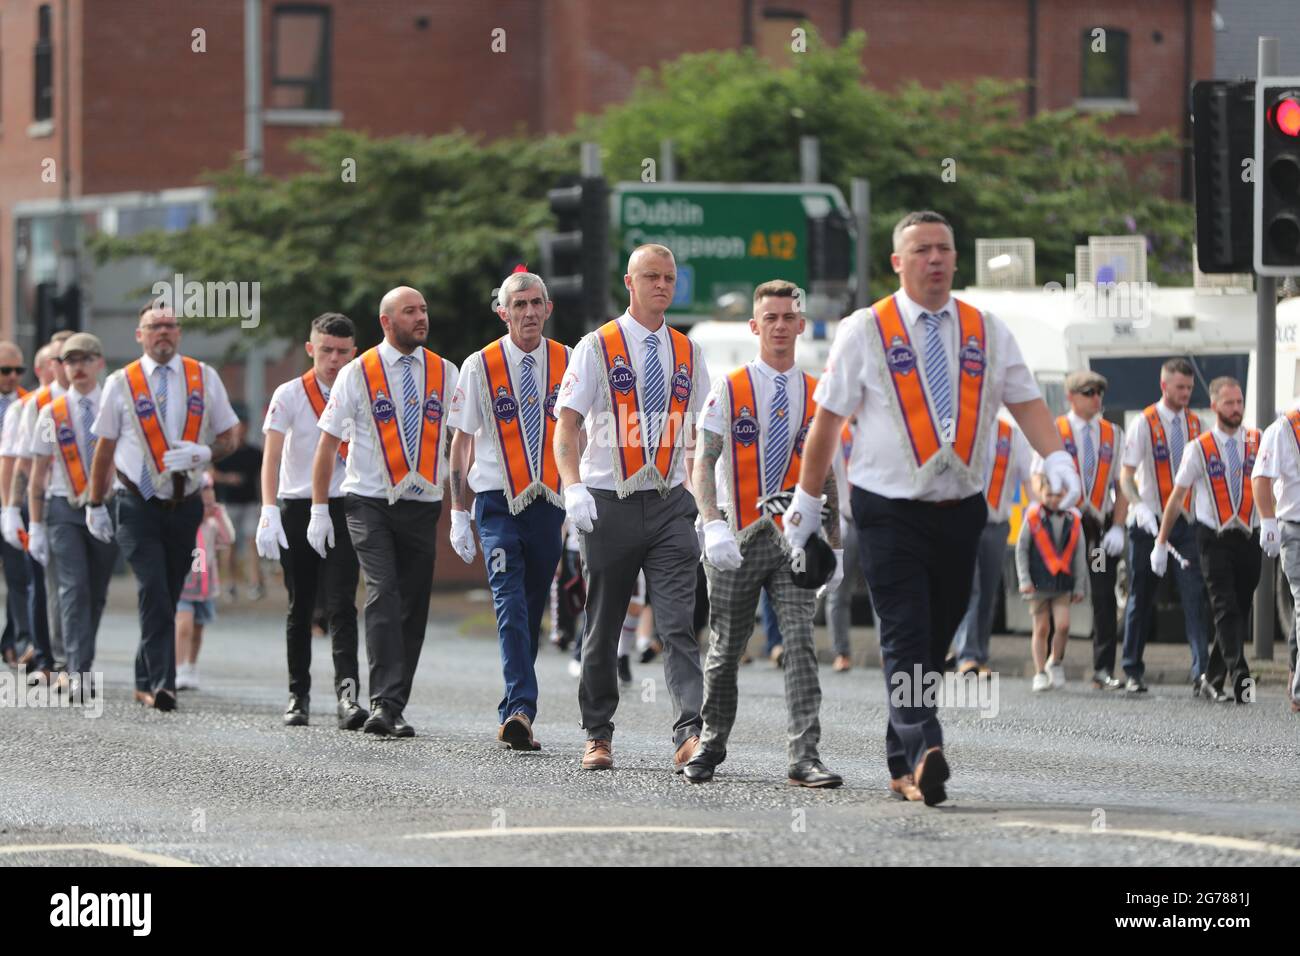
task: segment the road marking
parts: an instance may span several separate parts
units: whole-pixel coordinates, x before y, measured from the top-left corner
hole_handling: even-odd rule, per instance
[[[636,826],[541,826],[537,827],[507,827],[441,831],[405,835],[403,839],[456,839],[486,837],[548,835],[561,834],[633,834],[644,833],[710,835],[743,832],[734,828],[710,827]]]
[[[68,844],[28,844],[0,846],[0,854],[16,854],[50,852],[86,851],[101,853],[108,856],[122,858],[155,866],[176,867],[194,867],[198,865],[185,860],[139,850],[126,845],[116,844],[72,843]]]
[[[1177,831],[1109,827],[1094,829],[1091,825],[1077,824],[1052,824],[1023,821],[1006,821],[998,824],[1003,827],[1017,827],[1052,830],[1063,833],[1093,833],[1105,835],[1137,837],[1220,849],[1269,854],[1300,859],[1300,849],[1248,839],[1227,836]]]

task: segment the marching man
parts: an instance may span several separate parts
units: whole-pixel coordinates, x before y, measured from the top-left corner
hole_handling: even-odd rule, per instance
[[[1300,402],[1297,402],[1264,430],[1251,480],[1255,504],[1260,517],[1260,548],[1270,558],[1281,557],[1282,567],[1292,593],[1294,613],[1300,617]],[[1300,713],[1300,688],[1297,684],[1297,631],[1294,619],[1288,628],[1289,668],[1287,695],[1290,713]]]
[[[311,518],[312,468],[321,433],[318,424],[341,368],[355,357],[355,330],[352,321],[340,313],[324,313],[313,320],[306,350],[314,365],[308,372],[279,386],[272,396],[263,428],[265,439],[261,477],[263,506],[255,543],[260,557],[282,562],[289,603],[286,631],[290,699],[283,718],[286,726],[307,726],[310,716],[312,618],[318,595],[322,594],[332,651],[338,727],[344,730],[359,730],[369,715],[359,704],[358,631],[355,598],[360,567],[347,530],[342,488],[349,445],[341,442],[329,481],[327,510],[334,529],[335,546],[322,558],[307,542],[306,531]]]
[[[675,772],[681,773],[698,746],[703,691],[699,649],[693,619],[700,546],[694,524],[699,509],[683,484],[694,439],[694,424],[710,385],[699,345],[666,324],[664,313],[671,306],[677,277],[674,257],[665,245],[642,245],[631,253],[624,281],[632,300],[626,313],[584,337],[574,351],[562,385],[554,447],[568,519],[579,529],[588,581],[587,619],[582,648],[579,704],[588,739],[581,767],[592,770],[612,768],[613,717],[619,701],[616,662],[619,638],[640,571],[644,571],[657,633],[664,645],[665,676],[675,712],[673,731]],[[580,427],[586,425],[586,446],[580,446]]]
[[[323,559],[338,540],[330,508],[331,483],[342,441],[348,440],[346,475],[341,486],[349,535],[365,579],[367,595],[365,619],[371,710],[362,730],[385,737],[414,737],[415,729],[403,719],[425,637],[436,552],[436,529],[442,506],[443,462],[450,449],[444,426],[444,407],[457,385],[458,367],[425,347],[429,331],[428,309],[423,295],[409,286],[391,289],[380,303],[380,319],[384,340],[342,368],[318,423],[321,433],[313,463],[310,517],[306,541]]]
[[[900,291],[841,321],[827,366],[813,396],[819,407],[805,446],[799,483],[783,524],[786,539],[798,553],[821,524],[821,495],[845,418],[857,414],[858,424],[849,467],[853,517],[859,529],[861,560],[880,623],[880,642],[889,699],[886,753],[892,792],[931,805],[945,801],[949,771],[936,707],[915,683],[918,674],[941,674],[948,646],[968,604],[979,540],[986,523],[985,479],[999,405],[1004,403],[1034,449],[1044,456],[1051,488],[1064,493],[1066,506],[1079,495],[1078,475],[1013,336],[998,319],[951,296],[956,253],[952,228],[940,213],[909,212],[894,226],[891,262],[902,283]]]
[[[807,432],[814,418],[816,379],[795,368],[796,343],[805,325],[795,284],[775,279],[756,287],[750,330],[759,337],[759,356],[714,385],[700,421],[703,446],[694,462],[693,485],[704,526],[711,640],[704,669],[703,727],[700,746],[685,767],[685,778],[698,784],[711,780],[716,766],[723,762],[736,713],[738,662],[753,632],[759,596],[766,589],[773,604],[783,638],[790,785],[837,788],[843,779],[823,766],[819,754],[821,694],[813,636],[817,591],[797,585],[779,517],[798,478]],[[836,483],[832,474],[824,484],[830,508],[824,524],[836,557],[836,572],[842,568]],[[822,587],[833,590],[839,583],[833,575]]]
[[[475,547],[470,513],[466,509],[465,479],[474,493],[474,513],[494,600],[505,688],[498,706],[498,739],[517,751],[541,750],[532,730],[536,718],[538,690],[535,669],[541,622],[562,550],[563,501],[552,442],[555,430],[555,407],[571,351],[561,343],[543,337],[543,327],[553,308],[542,279],[521,266],[501,284],[496,310],[508,333],[465,361],[448,424],[453,430],[450,471],[451,520],[450,541],[464,562],[473,562]]]
[[[1209,382],[1209,393],[1217,424],[1211,430],[1200,435],[1184,453],[1150,558],[1151,571],[1163,577],[1170,557],[1169,539],[1179,518],[1183,493],[1199,483],[1194,505],[1197,522],[1195,541],[1215,623],[1215,631],[1205,671],[1194,680],[1193,691],[1211,701],[1250,702],[1254,696],[1246,692],[1251,682],[1245,651],[1250,611],[1261,570],[1257,515],[1254,505],[1252,473],[1262,439],[1259,430],[1242,426],[1244,399],[1239,382],[1225,375]],[[1233,695],[1225,693],[1225,681],[1230,678]]]

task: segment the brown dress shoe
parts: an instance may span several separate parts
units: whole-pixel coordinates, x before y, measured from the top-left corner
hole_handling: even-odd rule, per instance
[[[968,661],[961,662],[956,673],[963,675],[972,672],[978,672],[980,665],[975,661]]]
[[[133,692],[133,699],[144,706],[153,708],[155,705],[155,699],[153,695],[147,692],[137,690]]]
[[[581,765],[583,770],[596,770],[609,769],[613,768],[612,743],[610,739],[593,739],[587,741],[585,750]]]
[[[1300,713],[1300,701],[1292,693],[1292,688],[1294,685],[1295,672],[1291,671],[1288,676],[1286,691],[1291,713]]]
[[[513,715],[500,727],[498,739],[507,744],[510,749],[524,751],[541,751],[541,746],[533,736],[529,718],[522,711]]]
[[[944,783],[950,776],[950,770],[940,747],[933,747],[926,751],[916,768],[914,775],[915,782],[922,795],[924,803],[928,806],[933,806],[943,802],[947,799]]]
[[[27,667],[35,657],[34,647],[28,646],[22,655],[18,659],[18,665],[22,667]]]
[[[16,653],[13,648],[6,648],[3,652],[3,659],[5,664],[11,667],[18,667],[18,658]]]
[[[69,691],[71,682],[70,675],[65,672],[59,672],[59,673],[53,684],[55,691],[61,694]]]
[[[918,802],[923,801],[923,796],[920,790],[916,785],[914,775],[909,773],[897,778],[891,779],[889,786],[890,791],[897,797],[904,800]]]
[[[685,740],[677,750],[673,759],[674,773],[683,774],[686,765],[695,754],[701,744],[699,735],[693,735]]]
[[[851,668],[851,660],[849,656],[845,655],[836,655],[833,662],[833,672],[848,672]]]

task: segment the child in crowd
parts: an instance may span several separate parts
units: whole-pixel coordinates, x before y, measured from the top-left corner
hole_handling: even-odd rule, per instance
[[[1063,661],[1069,636],[1070,604],[1084,601],[1087,591],[1086,547],[1082,539],[1080,513],[1075,509],[1061,510],[1062,494],[1047,492],[1041,505],[1036,502],[1027,509],[1021,525],[1016,550],[1016,564],[1020,591],[1029,603],[1033,622],[1032,653],[1035,671],[1031,689],[1038,692],[1065,686],[1065,675]],[[1048,657],[1048,625],[1053,629],[1051,657]]]
[[[217,504],[209,473],[204,479],[201,495],[205,508],[204,518],[198,529],[191,571],[185,581],[176,614],[176,686],[178,690],[197,690],[199,686],[197,662],[205,626],[216,618],[216,596],[220,593],[218,551],[230,548],[235,538],[234,528],[222,505]]]

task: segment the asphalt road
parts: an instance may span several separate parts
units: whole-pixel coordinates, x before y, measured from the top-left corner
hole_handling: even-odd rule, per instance
[[[671,773],[671,710],[660,663],[633,666],[638,688],[625,696],[616,718],[615,771],[591,774],[578,769],[583,740],[567,658],[546,645],[539,661],[542,753],[522,754],[497,749],[495,708],[501,689],[497,648],[483,611],[457,622],[452,604],[436,605],[407,718],[419,732],[414,740],[390,741],[336,730],[328,712],[330,664],[326,641],[315,641],[316,717],[310,728],[283,728],[285,670],[280,613],[268,599],[263,610],[225,610],[204,643],[201,691],[185,694],[173,715],[144,710],[130,701],[135,615],[116,609],[105,619],[99,658],[107,689],[102,716],[18,707],[0,711],[0,865],[459,864],[924,864],[1295,865],[1300,862],[1300,771],[1297,765],[1298,720],[1284,709],[1281,686],[1263,687],[1254,706],[1216,705],[1193,700],[1182,686],[1156,686],[1142,699],[1091,691],[1079,683],[1037,696],[1021,676],[1000,678],[997,717],[949,708],[943,715],[954,779],[941,809],[899,802],[889,796],[883,757],[885,687],[879,670],[859,668],[844,676],[823,668],[823,757],[847,779],[842,790],[814,792],[786,785],[782,674],[762,661],[742,669],[738,725],[716,783],[698,787]]]

